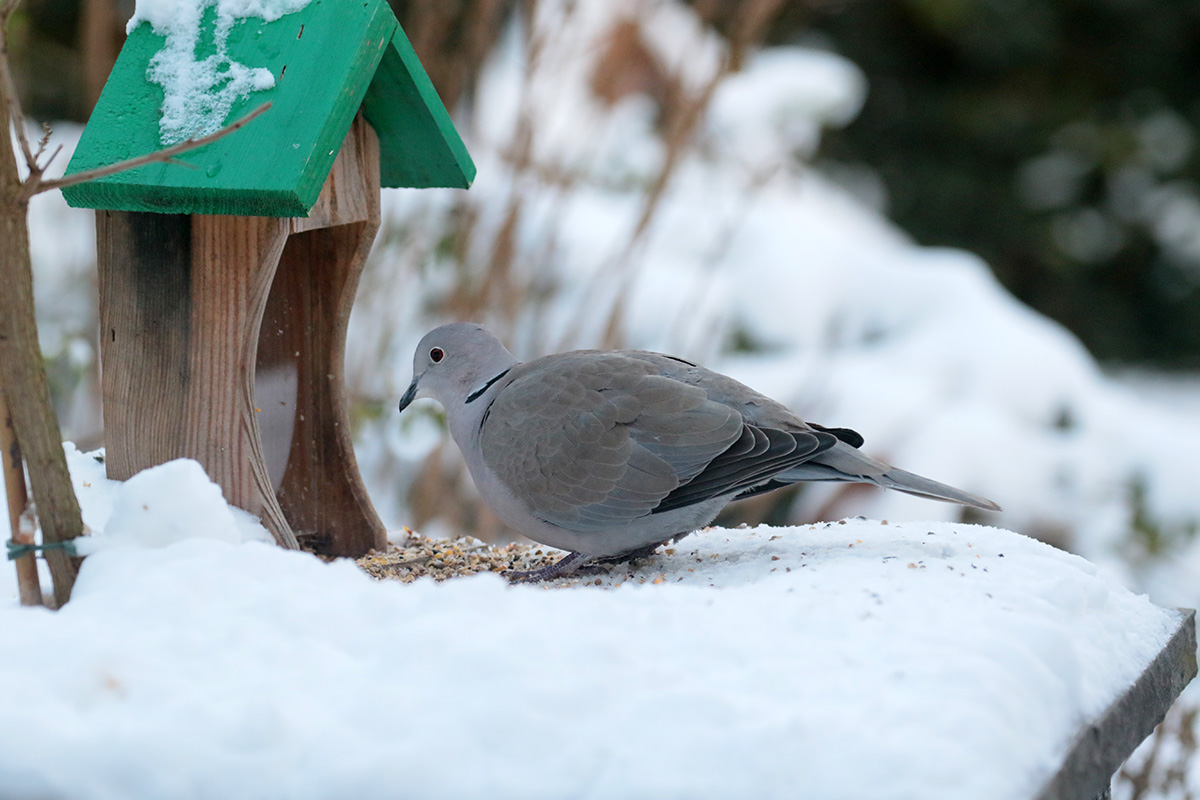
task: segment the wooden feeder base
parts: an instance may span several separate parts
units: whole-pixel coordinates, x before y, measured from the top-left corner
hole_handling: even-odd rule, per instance
[[[386,546],[385,531],[363,487],[353,452],[343,382],[346,329],[358,281],[379,224],[379,153],[376,135],[360,116],[354,123],[308,219],[97,211],[102,380],[108,475],[122,481],[142,469],[184,456],[200,462],[231,503],[259,517],[281,546],[296,548],[298,534],[321,553],[355,557]],[[266,443],[259,423],[263,415],[286,424],[273,424]]]

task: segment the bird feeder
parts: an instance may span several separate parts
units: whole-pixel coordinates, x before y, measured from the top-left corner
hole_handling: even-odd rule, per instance
[[[231,121],[269,100],[269,111],[231,134],[169,162],[155,163],[63,190],[69,205],[97,209],[100,347],[108,477],[123,480],[144,469],[181,456],[198,460],[232,503],[258,516],[282,546],[297,547],[297,534],[328,554],[355,556],[385,545],[385,532],[361,482],[352,448],[343,379],[346,330],[357,283],[380,222],[380,187],[469,187],[475,172],[469,156],[386,0],[316,1],[276,20],[240,19],[227,32],[228,54],[242,64],[270,70],[275,86],[235,101],[226,118]],[[147,79],[147,68],[166,40],[143,23],[131,32],[68,167],[68,175],[161,149],[159,122],[165,90]],[[201,26],[201,42],[213,35],[215,20],[211,8]]]

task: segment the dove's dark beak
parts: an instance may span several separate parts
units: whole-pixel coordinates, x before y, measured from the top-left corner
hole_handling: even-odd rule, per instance
[[[416,397],[418,386],[419,376],[413,378],[413,380],[407,390],[401,398],[399,402],[399,411],[402,412],[411,404]]]

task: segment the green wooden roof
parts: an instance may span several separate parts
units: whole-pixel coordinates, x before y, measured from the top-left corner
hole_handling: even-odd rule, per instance
[[[230,57],[251,67],[267,67],[275,77],[275,87],[253,93],[233,105],[226,122],[234,121],[268,100],[274,105],[267,112],[225,138],[177,157],[182,164],[152,164],[62,190],[70,206],[165,213],[306,216],[315,202],[359,106],[381,140],[381,185],[391,187],[469,187],[475,175],[474,164],[386,0],[313,0],[304,9],[268,23],[260,19],[237,19],[227,44]],[[165,41],[143,22],[129,36],[68,167],[68,174],[113,163],[160,149],[159,122],[164,90],[146,79],[148,63]],[[200,41],[211,40],[215,19],[210,9]]]

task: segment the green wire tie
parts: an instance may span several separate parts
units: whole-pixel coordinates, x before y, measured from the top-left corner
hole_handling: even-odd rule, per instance
[[[6,542],[7,559],[11,561],[29,554],[40,551],[44,552],[48,550],[63,550],[68,556],[77,557],[77,552],[74,545],[74,541],[70,539],[58,542],[53,542],[38,544],[20,544],[9,538]]]

